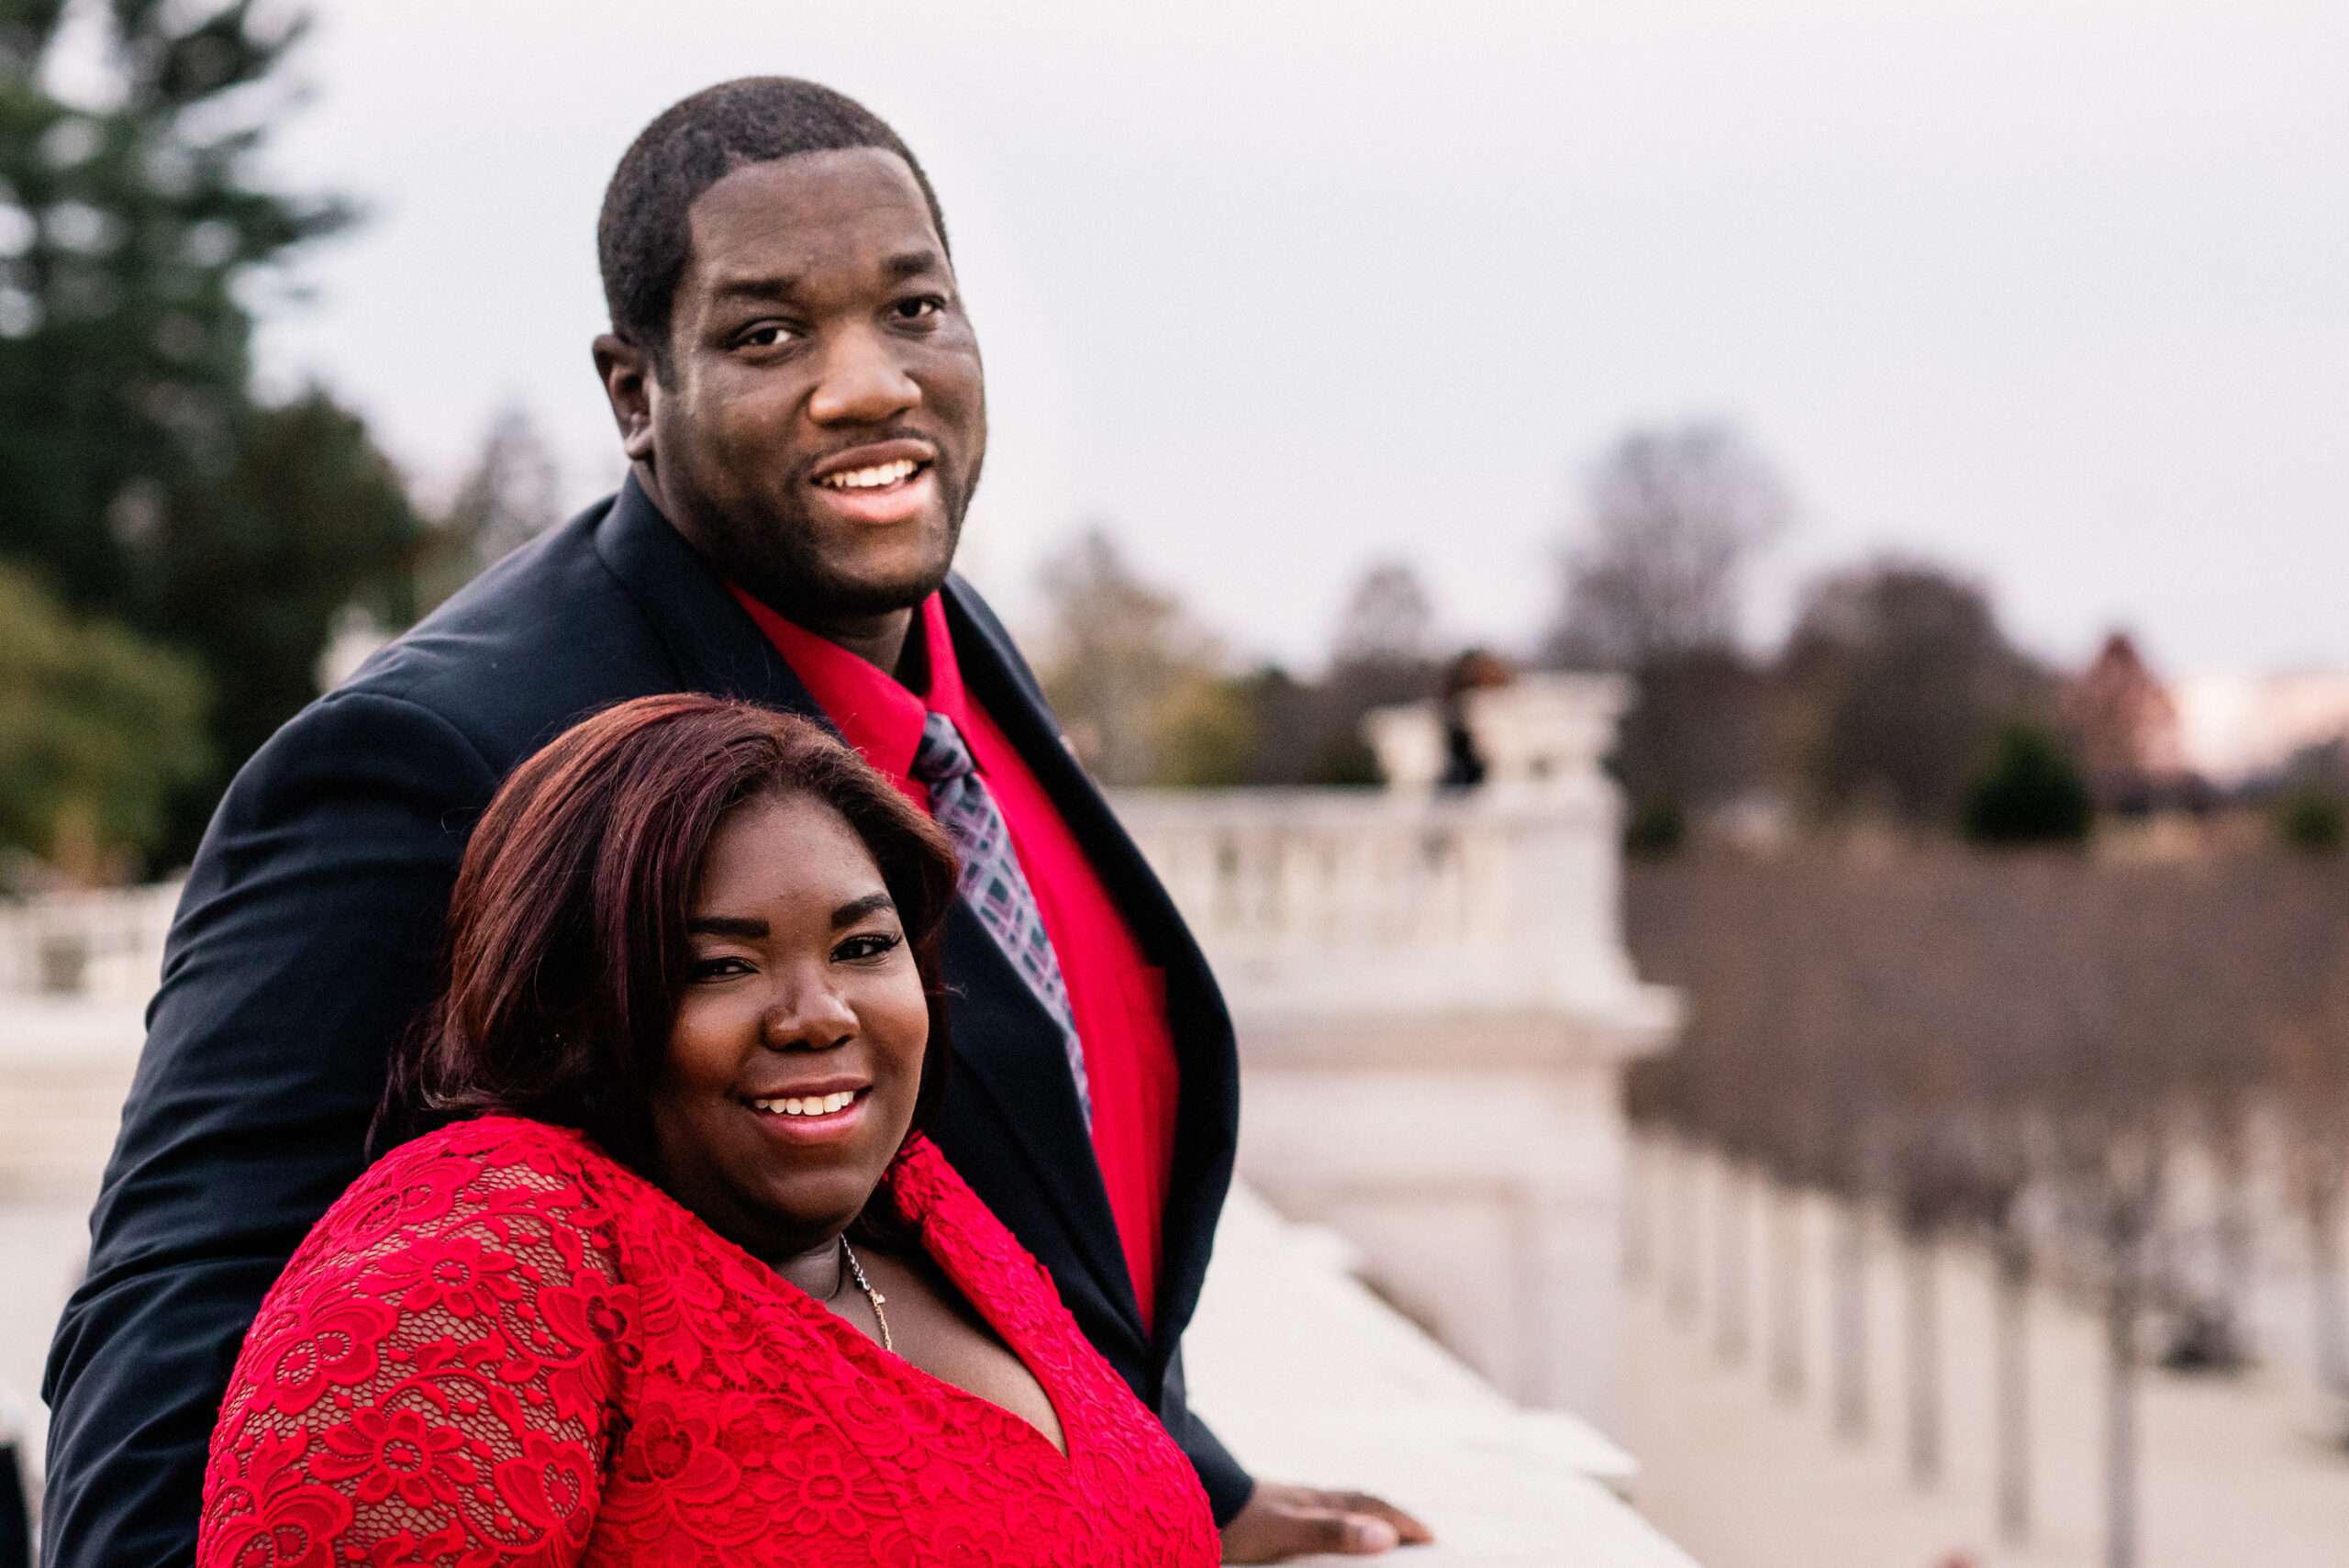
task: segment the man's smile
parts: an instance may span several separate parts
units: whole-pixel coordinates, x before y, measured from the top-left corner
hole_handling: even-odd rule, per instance
[[[939,499],[934,470],[939,450],[926,439],[896,439],[864,444],[838,452],[814,466],[809,480],[822,496],[819,506],[852,523],[885,527],[912,520]]]
[[[902,459],[890,463],[834,473],[818,482],[829,488],[840,490],[881,488],[896,484],[913,476],[923,465],[909,459]]]

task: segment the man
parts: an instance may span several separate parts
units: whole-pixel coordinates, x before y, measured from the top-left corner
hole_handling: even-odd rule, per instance
[[[696,688],[823,717],[938,814],[969,862],[946,945],[956,1078],[931,1136],[1048,1269],[1081,1327],[1193,1458],[1235,1561],[1386,1547],[1425,1531],[1376,1500],[1252,1482],[1186,1407],[1179,1354],[1230,1170],[1238,1106],[1231,1031],[1211,978],[1167,898],[1064,749],[1030,673],[979,597],[948,572],[985,444],[983,374],[934,197],[910,150],[860,106],[809,83],[759,78],[707,90],[657,118],[624,158],[607,195],[598,243],[614,328],[594,349],[632,470],[619,495],[500,564],[275,736],[238,776],[205,840],[173,928],[144,1053],[95,1218],[91,1271],[61,1321],[45,1390],[54,1407],[44,1557],[61,1568],[186,1562],[214,1407],[259,1300],[308,1227],[359,1171],[390,1044],[429,996],[436,937],[469,822],[514,764],[593,707],[654,691]]]

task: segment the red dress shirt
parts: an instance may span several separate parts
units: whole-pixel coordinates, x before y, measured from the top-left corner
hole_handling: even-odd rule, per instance
[[[367,1564],[613,1568],[986,1563],[991,1568],[1208,1568],[1220,1555],[1208,1501],[1188,1462],[1077,1328],[1046,1275],[924,1139],[913,1139],[885,1179],[930,1255],[1035,1376],[1060,1418],[1066,1454],[1019,1418],[887,1351],[575,1131],[491,1116],[403,1144],[369,1170],[322,1218],[269,1293],[242,1347],[211,1443],[195,1568],[363,1568]]]
[[[1005,820],[1062,969],[1084,1055],[1092,1101],[1094,1146],[1145,1327],[1152,1328],[1163,1248],[1163,1217],[1170,1179],[1179,1077],[1166,1008],[1163,971],[1147,962],[1130,928],[1050,798],[992,718],[965,695],[941,598],[933,594],[921,606],[907,635],[923,639],[930,677],[927,697],[917,695],[874,664],[782,617],[737,587],[734,593],[850,744],[927,811],[927,791],[909,773],[928,711],[941,712],[956,723]]]

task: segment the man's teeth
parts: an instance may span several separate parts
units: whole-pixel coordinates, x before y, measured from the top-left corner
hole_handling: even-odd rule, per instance
[[[828,1115],[843,1109],[856,1098],[856,1092],[843,1092],[822,1096],[774,1098],[753,1100],[754,1107],[766,1112],[792,1117]]]
[[[899,460],[889,463],[834,473],[826,476],[819,482],[828,487],[841,489],[881,487],[910,478],[920,465],[913,460]]]

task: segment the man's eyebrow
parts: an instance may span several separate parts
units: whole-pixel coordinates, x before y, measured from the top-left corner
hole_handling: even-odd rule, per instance
[[[729,937],[746,940],[762,940],[771,934],[768,923],[763,918],[751,917],[709,916],[689,917],[686,923],[687,934]]]
[[[722,300],[783,301],[797,294],[802,280],[796,274],[763,274],[723,279],[713,285],[713,295]],[[895,284],[941,270],[943,255],[931,247],[893,253],[879,263],[884,282]]]
[[[733,278],[718,283],[712,292],[721,299],[781,300],[790,298],[797,290],[800,282],[796,276],[785,274]]]
[[[885,259],[881,265],[883,275],[888,282],[895,283],[939,270],[942,262],[942,255],[935,249],[924,249],[896,253]]]
[[[835,929],[853,924],[876,912],[894,909],[894,901],[884,889],[841,905],[832,912],[831,922]]]

